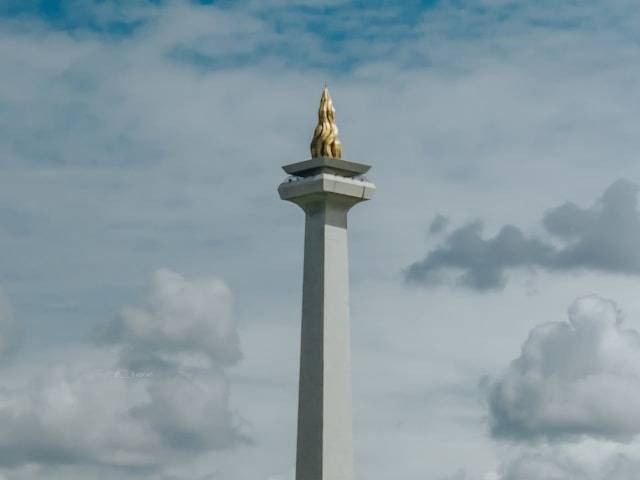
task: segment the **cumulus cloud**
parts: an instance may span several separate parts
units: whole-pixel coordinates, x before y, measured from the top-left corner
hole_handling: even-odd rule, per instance
[[[542,324],[534,329],[522,347],[521,355],[514,360],[504,374],[487,386],[492,435],[496,438],[522,441],[543,440],[552,441],[593,437],[625,442],[634,438],[640,431],[640,414],[637,407],[640,401],[640,334],[623,326],[621,313],[613,302],[594,295],[577,299],[568,310],[569,321]]]
[[[238,335],[231,314],[231,292],[221,279],[213,278],[186,280],[182,275],[163,268],[154,274],[145,306],[126,308],[116,320],[101,333],[99,340],[121,347],[123,366],[136,369],[169,365],[185,360],[185,356],[201,355],[214,365],[226,366],[235,364],[241,357]]]
[[[156,460],[154,449],[160,450],[160,443],[142,423],[131,421],[130,408],[138,402],[143,402],[146,396],[138,384],[130,385],[114,376],[96,379],[94,375],[74,375],[64,366],[58,366],[32,380],[25,388],[18,390],[3,389],[0,393],[0,429],[11,434],[0,437],[0,464],[4,467],[12,467],[33,462],[46,464],[95,463],[129,466],[143,466]]]
[[[483,223],[478,221],[467,224],[454,231],[422,260],[412,264],[406,272],[407,282],[431,286],[449,282],[454,271],[453,284],[481,291],[503,288],[507,282],[506,271],[510,269],[539,267],[550,270],[562,271],[584,269],[626,274],[640,274],[640,251],[637,247],[640,242],[640,213],[637,206],[638,185],[627,180],[619,180],[609,186],[594,206],[584,208],[569,202],[548,211],[543,216],[542,224],[547,233],[563,245],[557,246],[553,242],[528,236],[516,226],[506,224],[493,238],[483,238]]]
[[[45,465],[100,465],[109,467],[154,469],[170,461],[187,458],[209,449],[228,447],[240,440],[236,420],[229,407],[229,384],[222,367],[236,363],[240,357],[237,334],[230,310],[230,291],[223,281],[216,278],[189,280],[170,270],[159,270],[154,276],[146,306],[126,308],[103,335],[118,353],[114,363],[106,368],[87,359],[88,365],[81,368],[65,365],[54,366],[19,389],[0,389],[0,431],[13,433],[0,436],[0,467],[14,467],[34,463]]]

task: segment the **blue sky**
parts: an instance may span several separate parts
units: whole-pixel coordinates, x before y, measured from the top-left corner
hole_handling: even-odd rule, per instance
[[[266,57],[275,57],[291,66],[329,69],[337,73],[347,71],[367,60],[369,56],[341,51],[356,41],[393,44],[409,40],[414,37],[420,16],[437,2],[404,2],[396,4],[382,2],[354,2],[347,4],[340,2],[316,3],[312,2],[272,5],[253,3],[252,12],[256,19],[266,23],[279,38],[272,42],[266,42],[244,54],[224,53],[214,56],[199,53],[195,50],[177,48],[174,54],[208,69],[214,69],[253,64]],[[73,35],[93,34],[124,38],[134,35],[153,20],[153,15],[167,4],[159,1],[136,2],[141,9],[139,16],[128,17],[129,10],[127,2],[96,2],[98,9],[109,10],[111,14],[106,18],[90,8],[81,7],[78,3],[61,1],[27,2],[8,2],[1,11],[5,17],[14,19],[43,21],[53,29],[65,31]],[[324,52],[341,52],[323,60],[310,56],[295,40],[295,34],[313,34]],[[237,9],[237,3],[224,1],[191,2],[194,8],[215,8],[221,11],[232,12]],[[250,36],[252,32],[244,32],[237,36],[241,43],[243,37]],[[377,57],[378,53],[374,49],[370,56]]]
[[[640,98],[640,70],[637,65],[640,10],[633,1],[538,2],[499,0],[419,2],[270,1],[232,2],[3,2],[0,8],[0,165],[3,181],[0,197],[0,424],[0,442],[0,479],[161,479],[290,480],[294,459],[303,221],[300,211],[278,199],[276,188],[285,176],[279,166],[306,159],[323,82],[331,88],[345,158],[373,165],[369,177],[378,185],[376,199],[352,211],[350,229],[356,468],[362,478],[399,477],[424,480],[634,480],[640,470],[640,424],[635,407],[640,396],[640,302],[637,296],[640,220],[637,206]]]

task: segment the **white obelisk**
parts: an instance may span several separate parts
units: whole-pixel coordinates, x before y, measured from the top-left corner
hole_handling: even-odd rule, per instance
[[[371,168],[367,165],[340,160],[341,149],[334,120],[335,112],[326,86],[320,103],[319,120],[311,145],[312,159],[282,167],[290,176],[278,189],[281,198],[298,204],[306,214],[305,233],[301,341],[296,480],[353,480],[352,414],[347,226],[347,214],[350,208],[360,202],[371,198],[376,186],[360,176]]]

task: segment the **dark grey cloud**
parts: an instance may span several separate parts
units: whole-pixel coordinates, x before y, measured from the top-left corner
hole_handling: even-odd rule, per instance
[[[543,215],[542,224],[547,234],[562,244],[558,247],[550,241],[528,236],[517,227],[512,225],[503,226],[495,237],[483,238],[483,223],[478,221],[467,224],[455,230],[422,260],[412,264],[406,272],[407,282],[429,286],[447,283],[454,273],[453,284],[481,291],[503,288],[507,280],[506,273],[508,269],[539,267],[551,270],[562,270],[587,269],[615,273],[640,274],[640,217],[637,205],[638,185],[627,180],[619,180],[609,186],[594,206],[583,208],[569,202],[548,211]]]
[[[433,235],[441,233],[444,231],[449,223],[449,218],[441,214],[437,214],[432,221],[429,227],[429,233]]]
[[[446,238],[444,243],[431,252],[425,259],[410,266],[406,274],[407,281],[427,285],[435,285],[447,282],[447,272],[453,269],[463,271],[454,281],[458,285],[480,290],[485,290],[502,287],[506,281],[504,272],[506,268],[533,265],[548,264],[554,254],[554,248],[540,240],[527,238],[520,229],[511,225],[504,226],[496,236],[487,240],[482,238],[482,222],[474,222],[457,229]]]
[[[640,215],[637,206],[638,185],[627,180],[618,180],[607,189],[595,205],[590,208],[582,208],[572,203],[566,203],[546,213],[543,219],[543,223],[549,233],[560,239],[569,242],[566,246],[558,251],[554,260],[554,267],[562,269],[581,268],[621,273],[640,274],[640,251],[638,247],[640,240]]]
[[[640,417],[637,406],[640,401],[640,333],[623,328],[621,312],[612,301],[593,295],[577,299],[569,309],[569,322],[553,322],[540,325],[532,330],[521,351],[521,355],[514,360],[503,375],[486,386],[490,417],[491,432],[494,438],[528,442],[538,440],[576,440],[586,437],[600,438],[614,441],[627,442],[640,433]]]

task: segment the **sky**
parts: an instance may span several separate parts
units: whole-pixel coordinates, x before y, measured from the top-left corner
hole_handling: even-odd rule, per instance
[[[421,480],[640,480],[640,249],[640,126],[640,6],[633,0],[567,0],[313,1],[309,0],[181,1],[0,1],[0,331],[0,480],[64,479],[189,480],[292,480],[294,472],[303,241],[303,212],[278,198],[277,186],[286,176],[280,166],[307,159],[323,83],[331,89],[345,159],[373,165],[367,177],[377,185],[376,197],[350,211],[350,252],[355,466],[358,478]]]

